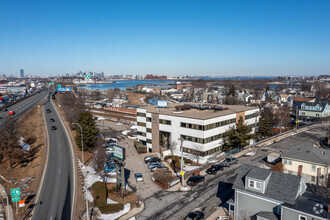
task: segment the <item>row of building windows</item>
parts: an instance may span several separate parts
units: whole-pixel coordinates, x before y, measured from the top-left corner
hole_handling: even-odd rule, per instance
[[[220,151],[221,149],[220,145],[219,147],[214,148],[207,151],[200,151],[193,149],[183,147],[183,152],[192,154],[198,156],[204,157],[215,153]]]
[[[159,123],[162,124],[171,125],[171,121],[170,120],[160,119],[159,118]]]
[[[137,115],[138,116],[142,117],[146,117],[146,113],[144,113],[138,112]]]
[[[145,134],[147,133],[143,132],[138,131],[137,134],[138,135],[146,137],[145,136],[147,135]]]
[[[147,143],[152,144],[152,140],[151,139],[147,139]]]
[[[185,135],[181,135],[181,137],[185,140],[198,143],[205,144],[219,139],[223,138],[224,134],[223,132],[222,134],[220,134],[210,137],[204,139],[202,138],[193,137]]]
[[[207,130],[213,129],[219,127],[231,124],[236,123],[236,118],[232,118],[234,119],[231,119],[215,123],[207,125],[200,125],[187,123],[181,122],[181,127],[193,129],[206,131]]]
[[[257,117],[258,116],[258,112],[256,112],[245,116],[245,120]]]
[[[146,123],[141,122],[137,122],[138,127],[139,126],[146,127]]]
[[[287,160],[285,159],[284,158],[283,163],[288,165],[292,165],[292,161],[291,160]]]
[[[152,130],[151,128],[147,128],[146,130],[149,134],[150,132],[151,134]]]

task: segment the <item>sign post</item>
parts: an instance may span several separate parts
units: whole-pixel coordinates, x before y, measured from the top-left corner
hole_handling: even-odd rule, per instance
[[[11,192],[12,202],[16,202],[16,214],[18,213],[17,202],[19,202],[21,200],[20,197],[21,193],[20,188],[13,188],[15,189],[11,189]]]
[[[113,147],[114,151],[114,156],[116,164],[116,173],[117,185],[121,188],[122,194],[122,198],[124,197],[125,189],[126,189],[125,176],[125,170],[124,165],[125,167],[125,162],[126,155],[125,148],[124,148],[120,146],[116,145]],[[119,171],[120,168],[120,173]]]

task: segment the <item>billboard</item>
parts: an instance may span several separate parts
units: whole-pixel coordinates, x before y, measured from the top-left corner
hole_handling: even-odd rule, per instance
[[[126,155],[125,154],[125,148],[121,147],[117,145],[115,145],[114,147],[113,145],[114,153],[114,157],[120,160],[125,160]]]
[[[59,92],[71,92],[71,87],[58,87],[57,90]]]
[[[167,101],[163,100],[158,100],[158,107],[162,108],[166,108],[167,106]]]

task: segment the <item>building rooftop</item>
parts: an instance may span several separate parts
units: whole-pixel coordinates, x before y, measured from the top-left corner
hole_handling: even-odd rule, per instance
[[[248,111],[248,110],[259,109],[256,107],[251,107],[236,105],[226,105],[212,104],[190,103],[184,103],[187,105],[192,105],[213,106],[217,106],[221,108],[222,106],[223,110],[218,110],[208,109],[202,110],[193,108],[185,110],[176,110],[176,106],[182,106],[185,104],[183,103],[177,103],[173,104],[168,103],[167,108],[158,108],[158,106],[148,106],[142,107],[140,108],[145,109],[150,113],[154,113],[179,117],[193,118],[198,119],[204,120],[223,116],[236,113]]]
[[[248,177],[260,180],[266,180],[268,176],[272,173],[271,170],[263,169],[252,169],[245,175]]]
[[[290,204],[284,203],[284,206],[293,209],[298,210],[305,213],[313,215],[318,217],[327,218],[327,211],[329,203],[329,199],[324,197],[318,196],[312,193],[313,192],[306,191],[305,193],[297,198],[294,205]]]
[[[248,192],[265,197],[290,204],[294,205],[300,184],[301,178],[300,176],[286,174],[274,171],[264,169],[245,164],[240,167],[240,170],[233,185],[234,189],[240,190]],[[264,176],[265,170],[271,172],[271,175],[266,188],[264,194],[254,191],[245,188],[245,179],[250,171],[254,170],[253,173],[260,173],[261,176]]]
[[[283,155],[282,157],[285,158],[295,159],[308,162],[326,165],[330,165],[330,150],[309,146],[300,146],[294,148]]]

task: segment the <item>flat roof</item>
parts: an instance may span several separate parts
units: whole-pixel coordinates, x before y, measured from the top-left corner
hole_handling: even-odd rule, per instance
[[[226,105],[214,104],[192,103],[179,103],[171,104],[173,103],[168,103],[167,108],[158,108],[158,106],[152,106],[152,105],[141,107],[141,109],[145,109],[149,113],[154,113],[179,117],[191,118],[204,120],[223,116],[236,113],[243,112],[250,110],[256,110],[259,108],[257,107],[250,107],[238,105]],[[188,110],[176,111],[176,106],[182,106],[185,104],[196,104],[205,105],[220,106],[227,109],[215,111],[216,110],[201,110],[192,108]]]

